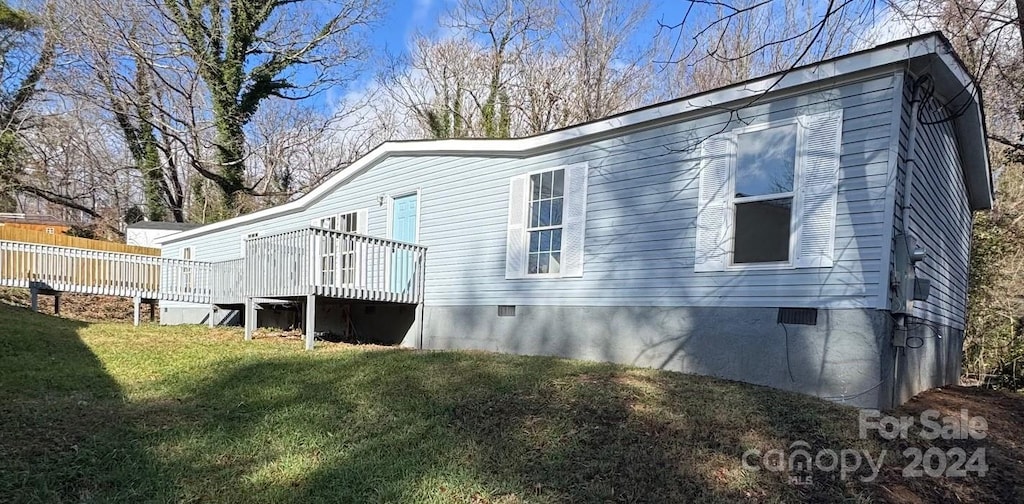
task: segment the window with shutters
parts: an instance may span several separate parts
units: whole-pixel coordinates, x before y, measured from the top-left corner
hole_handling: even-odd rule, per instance
[[[834,110],[770,123],[740,128],[705,139],[702,146],[697,207],[694,270],[698,272],[724,271],[735,268],[806,268],[829,267],[833,265],[835,226],[842,127],[842,110]]]
[[[561,263],[564,187],[564,169],[559,169],[546,172],[531,174],[530,179],[529,216],[527,229],[529,246],[527,260],[527,274],[557,274],[561,271],[560,267]]]
[[[510,179],[506,252],[506,279],[559,277],[583,277],[587,190],[589,166],[585,162],[516,176]]]
[[[732,207],[734,217],[733,264],[770,263],[788,263],[791,258],[793,227],[793,207],[795,183],[797,150],[797,125],[792,123],[737,134]]]

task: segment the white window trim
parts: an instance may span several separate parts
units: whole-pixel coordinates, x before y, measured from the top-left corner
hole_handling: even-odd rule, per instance
[[[584,277],[585,261],[586,221],[588,182],[590,167],[589,162],[579,162],[554,166],[550,166],[518,174],[509,179],[509,199],[506,246],[505,280],[535,280],[580,278]],[[531,207],[529,203],[532,193],[530,186],[530,178],[534,175],[550,172],[563,169],[565,176],[565,184],[563,194],[563,222],[558,228],[562,229],[561,254],[560,269],[558,273],[541,273],[529,274],[529,225]],[[510,199],[520,191],[517,201]],[[519,213],[512,212],[518,206]],[[557,226],[553,226],[545,229],[553,229]],[[575,193],[573,187],[580,192]]]
[[[195,272],[191,267],[183,265],[180,271],[180,288],[183,293],[191,293],[195,291]],[[180,250],[179,255],[182,261],[195,261],[195,246],[185,246]],[[187,252],[188,258],[186,258],[186,253]]]
[[[364,235],[368,234],[366,230],[359,229],[359,215],[362,213],[368,213],[369,208],[354,209],[356,210],[338,212],[338,213],[313,218],[310,222],[311,226],[319,228],[330,229],[322,224],[325,219],[335,218],[338,223],[343,216],[352,215],[356,215],[356,223],[357,231],[354,233]]]
[[[567,170],[571,165],[533,170],[524,174],[526,181],[525,199],[524,206],[525,216],[523,229],[524,241],[523,246],[524,255],[522,279],[564,278],[561,267],[558,273],[529,273],[529,241],[531,232],[558,229],[563,231],[563,240],[559,250],[559,256],[562,257],[564,246],[565,194],[567,187]],[[563,209],[562,224],[555,226],[549,226],[534,228],[529,227],[530,214],[532,208],[531,201],[532,190],[530,186],[532,175],[554,172],[559,170],[563,170]]]
[[[799,217],[800,211],[797,207],[797,195],[802,185],[802,173],[804,165],[802,145],[805,141],[805,129],[800,120],[802,115],[791,118],[772,121],[734,129],[730,131],[732,149],[729,154],[729,211],[727,216],[729,233],[729,242],[733,245],[729,248],[725,271],[768,270],[790,270],[797,269],[795,258],[799,244]],[[786,193],[776,193],[769,195],[755,196],[740,198],[735,197],[736,172],[738,156],[736,149],[739,135],[788,125],[796,125],[797,131],[793,189]],[[737,200],[740,204],[785,198],[791,198],[791,216],[788,261],[782,261],[755,263],[734,263],[736,225],[735,221]]]
[[[355,266],[359,261],[358,256],[360,251],[356,250],[340,251],[336,248],[332,253],[325,252],[322,248],[323,241],[318,240],[316,244],[315,255],[319,260],[315,264],[315,276],[321,283],[339,287],[356,285],[356,278],[349,282],[341,282],[343,272],[351,269],[354,277],[359,274],[359,269]],[[368,208],[362,208],[349,211],[344,211],[311,219],[310,225],[317,228],[326,229],[332,229],[322,223],[325,219],[333,219],[339,224],[344,216],[355,216],[356,231],[351,234],[367,235],[367,229],[360,229],[361,214],[366,216],[365,227],[369,228],[368,219]],[[352,256],[353,268],[342,268],[340,259],[344,255]],[[323,259],[331,257],[332,268],[328,270],[323,267]],[[331,282],[324,281],[324,276],[329,270],[335,279]],[[343,232],[335,230],[332,231]]]

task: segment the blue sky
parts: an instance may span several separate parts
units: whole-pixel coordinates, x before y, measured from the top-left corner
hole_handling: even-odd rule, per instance
[[[412,34],[418,29],[426,30],[437,26],[438,19],[445,9],[445,0],[392,0],[391,4],[386,8],[385,15],[378,29],[374,30],[372,44],[379,50],[387,49],[393,53],[404,52],[407,42]]]
[[[373,31],[371,43],[380,53],[385,49],[396,55],[405,51],[410,38],[417,30],[428,33],[438,26],[439,20],[454,0],[391,0],[390,5],[386,7],[385,14],[378,28]],[[688,3],[684,0],[657,0],[651,2],[651,10],[642,33],[635,36],[649,38],[658,31],[658,20],[663,20],[667,24],[677,23],[682,17]]]
[[[376,70],[375,62],[382,61],[386,54],[397,55],[404,54],[408,49],[410,40],[418,31],[429,35],[439,26],[439,22],[443,15],[458,0],[391,0],[384,8],[384,16],[372,31],[370,42],[374,56],[374,61],[369,62],[368,71],[345,89],[331,89],[326,96],[326,100],[331,103],[351,92],[356,94],[372,80]],[[684,14],[687,4],[686,0],[652,0],[646,22],[641,30],[633,35],[635,41],[648,41],[658,33],[660,19],[667,24],[673,24],[679,22]],[[662,33],[663,38],[675,35]]]

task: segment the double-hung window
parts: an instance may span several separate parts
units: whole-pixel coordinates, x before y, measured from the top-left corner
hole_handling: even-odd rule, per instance
[[[830,267],[833,263],[842,122],[842,110],[837,110],[739,128],[704,139],[702,147],[697,209],[694,269],[698,272],[748,268],[799,268]]]
[[[585,222],[588,165],[582,163],[519,175],[510,180],[507,241],[506,246],[506,279],[555,277],[580,277],[583,273]]]
[[[527,274],[560,274],[564,191],[564,168],[530,175],[530,190],[529,223],[527,228],[529,243]]]
[[[352,240],[341,236],[328,234],[321,237],[320,250],[320,278],[323,285],[337,285],[350,284],[354,282],[357,274],[357,266],[356,247]],[[314,224],[322,228],[345,233],[359,233],[364,232],[359,223],[364,219],[360,219],[360,212],[350,212],[318,219]]]
[[[797,151],[797,125],[792,123],[738,134],[736,138],[736,154],[733,180],[734,244],[732,264],[777,263],[788,263],[791,259],[792,223]]]

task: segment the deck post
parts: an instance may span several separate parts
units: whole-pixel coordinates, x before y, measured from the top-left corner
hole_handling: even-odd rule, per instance
[[[141,296],[135,296],[132,298],[133,302],[133,320],[134,326],[138,327],[140,324],[140,320],[141,316],[140,312],[141,308]]]
[[[315,325],[316,305],[316,295],[307,295],[305,305],[305,350],[314,350]]]
[[[256,327],[256,311],[254,308],[254,299],[251,297],[246,297],[244,304],[244,322],[245,326],[244,337],[245,341],[252,341],[253,333]]]
[[[38,312],[38,300],[39,292],[38,288],[34,287],[30,287],[30,304],[32,312]]]
[[[216,307],[213,303],[209,306],[208,327],[212,329],[215,325],[215,323],[214,319],[216,312]]]
[[[54,309],[55,315],[60,315],[62,292],[54,292]]]

